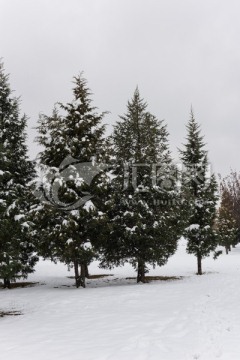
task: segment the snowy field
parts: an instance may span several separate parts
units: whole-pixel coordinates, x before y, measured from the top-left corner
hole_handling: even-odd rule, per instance
[[[181,241],[176,255],[171,258],[166,266],[150,271],[150,275],[173,276],[184,276],[180,280],[152,282],[148,284],[136,284],[134,280],[125,279],[136,275],[128,264],[123,268],[116,268],[111,271],[99,270],[96,263],[90,267],[90,274],[110,273],[114,276],[96,280],[87,280],[87,289],[75,289],[73,280],[66,277],[71,275],[63,265],[55,265],[47,261],[39,263],[34,274],[29,277],[28,281],[37,281],[40,285],[22,289],[0,290],[0,310],[9,311],[15,310],[23,312],[21,316],[7,316],[0,319],[1,359],[8,360],[123,360],[183,360],[193,359],[210,360],[214,359],[227,360],[240,360],[240,246],[233,250],[228,256],[224,254],[218,260],[206,259],[203,263],[203,269],[206,273],[202,276],[195,275],[196,261],[194,257],[185,253],[185,242]]]

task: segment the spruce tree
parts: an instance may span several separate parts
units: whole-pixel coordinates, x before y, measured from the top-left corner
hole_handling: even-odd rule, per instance
[[[180,151],[182,161],[184,166],[183,185],[188,194],[186,201],[189,202],[189,207],[191,210],[191,214],[189,217],[189,225],[186,229],[185,236],[188,241],[187,246],[187,253],[194,254],[197,258],[197,274],[202,276],[202,259],[207,256],[209,256],[211,251],[215,251],[218,244],[217,234],[214,228],[214,224],[216,216],[217,190],[217,183],[214,174],[210,174],[210,169],[207,157],[207,153],[204,147],[203,137],[200,132],[200,125],[196,122],[192,109],[191,112],[191,116],[187,128],[187,141],[183,150]]]
[[[232,214],[232,201],[230,195],[226,189],[222,186],[221,189],[221,201],[220,206],[218,210],[218,214],[216,223],[216,227],[218,232],[219,244],[225,247],[226,253],[227,255],[230,250],[231,252],[231,246],[235,246],[237,237],[238,230],[236,222]]]
[[[19,99],[12,96],[12,92],[9,84],[9,76],[5,74],[3,63],[1,61],[0,66],[0,278],[4,279],[4,287],[10,287],[11,281],[21,277],[26,278],[28,274],[32,272],[38,257],[34,254],[34,246],[31,241],[28,229],[30,224],[27,220],[27,216],[30,206],[31,193],[29,183],[34,178],[34,164],[28,160],[26,141],[26,128],[27,116],[20,116]]]
[[[49,258],[55,261],[59,260],[74,268],[76,285],[85,287],[85,278],[87,274],[87,266],[96,255],[92,246],[92,238],[95,234],[95,229],[101,222],[102,215],[94,205],[102,182],[92,178],[96,175],[100,179],[100,170],[95,163],[102,160],[101,149],[104,142],[103,136],[104,130],[102,123],[104,113],[98,114],[93,106],[86,80],[81,75],[74,78],[73,100],[65,105],[60,103],[55,107],[51,116],[44,115],[40,116],[38,129],[39,135],[37,140],[44,150],[39,154],[40,163],[46,182],[39,185],[38,190],[42,196],[42,202],[31,209],[36,221],[35,236],[38,237],[39,253],[45,258]],[[80,174],[76,169],[80,166]],[[83,204],[79,199],[85,199]]]
[[[168,147],[168,135],[166,126],[153,115],[147,111],[147,105],[141,98],[137,88],[133,96],[132,100],[128,102],[126,115],[121,116],[114,129],[112,137],[112,150],[115,167],[111,184],[111,195],[107,201],[110,232],[110,236],[103,247],[103,264],[113,263],[119,265],[126,261],[130,262],[137,271],[137,282],[145,282],[145,276],[148,270],[147,265],[164,265],[168,259],[176,250],[177,240],[181,233],[180,208],[178,201],[179,194],[176,189],[176,170],[173,165]]]
[[[221,180],[221,199],[223,200],[224,197],[224,201],[225,205],[227,202],[227,208],[230,212],[231,216],[234,220],[238,230],[236,236],[236,237],[232,245],[234,246],[239,242],[240,236],[240,175],[235,171],[231,171],[231,172],[228,176]]]

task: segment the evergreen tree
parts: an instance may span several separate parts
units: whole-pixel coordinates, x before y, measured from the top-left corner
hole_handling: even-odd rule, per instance
[[[240,176],[237,172],[233,171],[231,171],[231,173],[221,181],[221,186],[222,200],[223,198],[223,194],[225,199],[224,201],[225,205],[227,201],[227,208],[231,214],[231,215],[234,220],[238,230],[237,231],[235,240],[234,240],[232,245],[234,246],[239,242],[240,236]]]
[[[33,163],[29,161],[27,153],[25,128],[26,129],[27,116],[20,117],[19,100],[12,96],[12,92],[9,84],[9,76],[5,74],[3,63],[0,63],[0,278],[4,279],[4,287],[10,287],[11,281],[21,277],[26,278],[28,273],[32,272],[37,259],[34,253],[34,247],[30,240],[28,228],[29,224],[26,217],[30,207],[31,192],[28,185],[34,176],[34,168]]]
[[[216,215],[217,191],[217,183],[214,174],[210,174],[210,170],[206,152],[204,149],[204,145],[203,138],[200,133],[200,127],[195,120],[193,112],[191,110],[191,117],[187,126],[187,141],[184,150],[180,151],[182,160],[184,167],[183,185],[188,193],[187,201],[191,210],[191,214],[189,217],[189,225],[185,232],[185,236],[188,240],[187,249],[187,253],[194,254],[197,258],[197,274],[202,276],[202,259],[207,256],[209,256],[211,251],[215,251],[218,244],[217,234],[214,228],[214,223]]]
[[[218,210],[218,214],[216,224],[217,230],[218,232],[219,244],[225,247],[226,253],[227,255],[230,250],[231,252],[231,246],[235,246],[236,244],[236,239],[238,231],[237,225],[236,222],[233,217],[232,212],[232,205],[231,198],[228,193],[224,187],[222,187],[221,192],[221,201],[220,206]]]
[[[115,168],[112,175],[113,179],[110,186],[111,194],[107,202],[110,234],[103,246],[103,265],[111,263],[119,265],[127,261],[131,263],[137,271],[137,282],[145,282],[145,276],[148,269],[146,264],[157,265],[164,265],[168,259],[176,250],[177,240],[181,233],[181,207],[178,203],[178,193],[175,188],[176,182],[176,170],[173,166],[168,147],[168,133],[164,124],[147,111],[147,105],[140,97],[138,89],[135,90],[132,100],[127,104],[127,112],[115,126],[112,138],[112,149]]]
[[[55,108],[51,116],[41,115],[39,121],[39,129],[38,143],[43,146],[43,150],[39,155],[43,176],[47,182],[41,182],[38,189],[42,195],[43,202],[31,210],[36,220],[35,236],[38,238],[39,252],[44,258],[49,258],[55,261],[59,260],[70,266],[74,266],[76,286],[85,286],[85,278],[87,274],[87,266],[93,259],[95,255],[91,240],[95,233],[95,229],[101,222],[102,214],[98,212],[94,203],[101,188],[100,171],[96,164],[96,160],[102,161],[101,148],[104,142],[103,136],[105,127],[101,124],[104,114],[97,114],[95,109],[91,104],[90,92],[85,79],[81,75],[74,78],[73,101],[65,105],[60,103]],[[98,176],[93,181],[94,175]],[[47,204],[43,201],[47,199]]]

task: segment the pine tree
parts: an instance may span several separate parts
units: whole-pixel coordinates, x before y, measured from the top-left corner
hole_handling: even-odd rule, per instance
[[[52,116],[40,115],[38,131],[39,129],[38,143],[43,146],[43,150],[39,155],[40,162],[42,167],[44,176],[49,181],[41,183],[38,190],[42,192],[42,200],[47,199],[48,203],[43,202],[32,209],[32,213],[37,220],[36,223],[35,236],[38,236],[39,252],[44,258],[49,258],[55,261],[60,261],[74,267],[76,286],[85,286],[87,267],[96,255],[91,242],[92,238],[95,234],[95,229],[101,222],[101,215],[93,202],[98,202],[97,195],[101,188],[100,170],[95,164],[97,160],[102,161],[101,148],[104,142],[103,136],[105,127],[101,124],[104,114],[98,114],[91,104],[90,92],[85,79],[81,75],[74,78],[73,101],[65,105],[60,103],[55,107]],[[93,179],[95,174],[99,180]],[[83,198],[85,203],[80,203]]]
[[[232,245],[234,246],[239,242],[240,236],[240,175],[235,171],[231,171],[231,172],[228,176],[221,180],[221,186],[222,200],[223,198],[223,194],[225,199],[224,202],[225,204],[227,201],[227,208],[230,212],[234,220],[238,230],[237,231],[236,237]]]
[[[34,246],[31,242],[28,229],[29,225],[26,216],[30,207],[31,191],[28,185],[34,176],[34,168],[33,163],[29,161],[27,153],[26,140],[26,132],[25,134],[27,116],[20,117],[19,99],[12,96],[12,92],[9,84],[9,76],[5,74],[3,63],[0,63],[0,278],[4,279],[4,287],[10,287],[11,281],[21,277],[26,278],[28,274],[32,272],[37,259],[34,250]]]
[[[185,232],[185,236],[188,240],[187,249],[187,253],[194,254],[197,258],[197,274],[202,276],[202,259],[207,256],[209,256],[211,251],[215,251],[218,244],[217,235],[214,227],[214,223],[216,215],[217,191],[217,183],[214,174],[209,173],[210,169],[207,157],[207,153],[204,147],[203,137],[200,133],[200,126],[195,120],[193,112],[191,110],[191,117],[187,126],[187,142],[184,149],[180,151],[182,160],[184,167],[183,185],[188,193],[187,201],[191,210],[191,214],[189,217],[189,225]]]
[[[138,89],[136,88],[132,100],[128,102],[126,115],[121,116],[114,129],[112,140],[113,146],[112,150],[115,167],[111,184],[111,195],[107,204],[109,208],[108,212],[110,232],[110,236],[103,247],[104,254],[102,264],[114,263],[116,265],[122,264],[126,261],[130,262],[137,271],[137,282],[145,282],[145,276],[148,270],[147,264],[156,265],[164,265],[168,259],[176,250],[177,240],[181,233],[180,218],[181,211],[177,212],[180,208],[177,202],[178,195],[175,188],[175,182],[176,170],[173,165],[168,147],[168,134],[165,124],[147,111],[147,105],[140,97]]]
[[[218,232],[219,244],[225,247],[226,253],[227,255],[230,250],[231,252],[231,246],[235,246],[236,245],[236,241],[238,230],[236,222],[233,217],[232,212],[232,203],[230,195],[227,190],[223,187],[221,187],[221,201],[220,206],[218,210],[218,214],[216,223],[216,227]]]

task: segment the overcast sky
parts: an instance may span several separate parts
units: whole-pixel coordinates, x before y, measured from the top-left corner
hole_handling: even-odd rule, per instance
[[[50,114],[55,102],[60,101],[65,102],[71,100],[72,78],[83,70],[93,93],[94,104],[102,111],[108,110],[112,113],[106,117],[107,124],[114,124],[120,115],[125,112],[127,101],[132,95],[137,84],[142,97],[149,103],[149,110],[160,119],[165,119],[170,133],[171,149],[174,155],[183,142],[186,134],[185,124],[188,122],[191,103],[197,120],[201,124],[209,152],[209,157],[216,173],[228,174],[230,167],[240,172],[239,149],[240,145],[240,0],[234,0],[33,0],[0,0],[0,56],[4,61],[6,71],[10,74],[11,86],[22,99],[22,109],[29,117],[29,146],[32,159],[38,152],[33,140],[37,133],[32,129],[36,124],[40,112]]]

